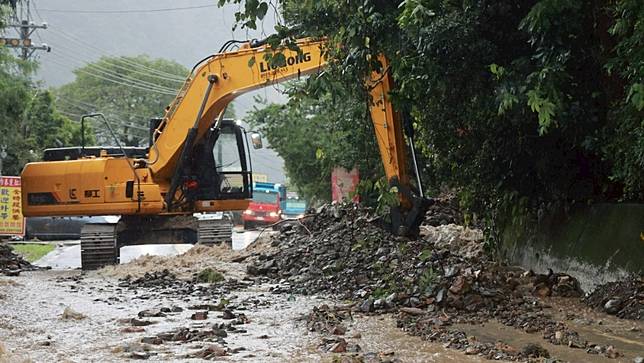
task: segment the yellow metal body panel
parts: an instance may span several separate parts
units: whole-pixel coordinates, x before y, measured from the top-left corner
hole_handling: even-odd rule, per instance
[[[22,173],[23,213],[27,216],[101,215],[116,214],[157,214],[163,211],[163,203],[159,186],[153,182],[147,169],[137,169],[140,185],[128,164],[129,159],[108,157],[106,158],[91,158],[65,161],[37,162],[27,164]],[[31,205],[27,202],[29,193],[51,193],[53,197],[52,204]],[[126,185],[127,181],[134,181],[133,197],[126,197]],[[140,204],[136,197],[140,191],[143,197]]]

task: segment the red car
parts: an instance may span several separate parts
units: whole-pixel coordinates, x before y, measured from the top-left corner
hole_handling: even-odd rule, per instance
[[[243,211],[242,218],[245,229],[249,229],[257,225],[268,225],[276,223],[281,220],[281,214],[280,197],[278,193],[274,191],[255,190],[253,194],[253,199],[250,203],[247,210]]]

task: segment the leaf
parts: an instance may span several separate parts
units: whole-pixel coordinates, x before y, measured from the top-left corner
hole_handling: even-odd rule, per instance
[[[256,63],[256,59],[254,55],[253,57],[251,57],[248,61],[248,66],[249,68],[253,67]]]
[[[264,2],[262,2],[257,9],[257,11],[256,16],[261,20],[264,18],[268,10],[268,3]]]

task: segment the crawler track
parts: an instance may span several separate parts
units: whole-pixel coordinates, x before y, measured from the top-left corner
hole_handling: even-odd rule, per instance
[[[223,219],[219,220],[199,220],[198,243],[200,244],[212,246],[213,245],[225,243],[232,247],[232,222],[227,219]]]
[[[116,224],[85,224],[81,231],[81,265],[83,270],[95,270],[107,265],[119,264],[119,249],[116,242]]]

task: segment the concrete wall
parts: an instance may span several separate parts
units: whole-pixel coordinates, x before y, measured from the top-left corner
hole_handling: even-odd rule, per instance
[[[550,267],[555,271],[565,272],[578,278],[584,290],[589,291],[596,285],[612,281],[631,274],[644,274],[644,204],[596,204],[591,206],[581,205],[575,206],[566,211],[562,210],[551,212],[538,218],[527,216],[516,218],[510,223],[506,223],[501,232],[501,254],[511,262],[543,273]]]

